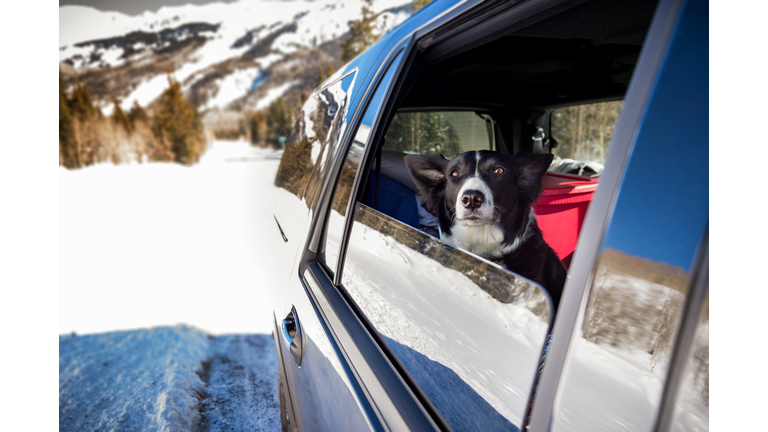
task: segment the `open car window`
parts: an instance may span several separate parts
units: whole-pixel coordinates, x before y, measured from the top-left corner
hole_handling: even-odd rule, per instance
[[[597,177],[602,173],[607,151],[620,113],[623,106],[623,101],[605,102],[579,105],[554,109],[551,115],[551,134],[558,144],[552,151],[555,157],[549,171],[589,177]]]

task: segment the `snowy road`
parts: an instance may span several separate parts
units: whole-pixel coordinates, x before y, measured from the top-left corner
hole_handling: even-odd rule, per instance
[[[213,333],[270,333],[269,315],[261,282],[266,258],[262,228],[268,223],[266,201],[280,157],[280,152],[252,148],[245,143],[216,141],[198,165],[191,167],[162,163],[113,166],[108,163],[70,172],[60,167],[60,276],[59,333],[90,333],[164,325],[189,324]]]
[[[277,360],[272,339],[267,335],[233,335],[211,336],[187,325],[83,335],[61,335],[59,341],[59,431],[194,431],[203,432],[226,431],[280,431],[280,420],[277,384]]]
[[[277,389],[277,361],[271,334],[270,310],[262,281],[268,256],[261,233],[268,220],[266,202],[281,153],[253,148],[242,142],[215,142],[198,165],[191,167],[158,163],[115,166],[106,164],[75,171],[60,169],[59,376],[59,430],[101,430],[216,431],[243,430],[274,431],[280,429]]]

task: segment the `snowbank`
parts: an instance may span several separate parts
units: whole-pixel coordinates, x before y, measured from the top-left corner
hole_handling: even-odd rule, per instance
[[[205,387],[196,372],[208,351],[207,335],[199,330],[184,326],[170,327],[81,336],[59,336],[59,431],[110,430],[150,430],[167,432],[191,430],[198,422],[198,395]]]
[[[273,181],[281,152],[254,148],[243,142],[216,141],[196,166],[186,167],[171,163],[155,163],[124,165],[103,164],[73,171],[59,168],[60,215],[59,260],[59,333],[90,333],[186,323],[213,333],[271,333],[270,310],[262,283],[268,255],[263,249],[265,226],[273,226],[275,221],[270,219],[263,201]]]

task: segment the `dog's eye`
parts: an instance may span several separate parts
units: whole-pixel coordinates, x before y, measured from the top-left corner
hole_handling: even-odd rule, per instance
[[[502,167],[497,167],[494,172],[496,174],[503,174],[505,171],[506,170]]]
[[[451,174],[452,177],[457,177],[458,175],[458,170],[454,170]]]

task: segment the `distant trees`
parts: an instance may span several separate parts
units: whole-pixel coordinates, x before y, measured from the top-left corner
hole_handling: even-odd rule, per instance
[[[250,115],[250,140],[252,145],[257,145],[261,144],[265,141],[266,131],[266,115],[262,112],[256,112]]]
[[[153,123],[153,131],[157,138],[170,144],[171,150],[174,154],[176,162],[186,165],[191,165],[197,162],[205,150],[206,144],[201,121],[198,112],[190,103],[181,90],[181,84],[169,74],[168,79],[169,86],[160,97],[159,104]]]
[[[462,149],[460,140],[452,124],[440,112],[403,112],[395,115],[385,135],[385,148],[389,150],[395,150],[403,152],[429,153],[434,152],[440,153],[447,157],[454,157],[460,153]]]
[[[160,98],[152,116],[135,101],[127,113],[123,110],[119,99],[113,98],[113,113],[105,119],[100,108],[96,107],[86,85],[79,84],[68,86],[60,70],[59,79],[59,164],[71,170],[96,163],[110,161],[117,163],[133,160],[174,161],[186,164],[195,163],[205,149],[205,140],[199,115],[183,94],[180,85],[169,76],[169,87]]]
[[[364,5],[361,10],[361,18],[358,20],[353,20],[348,22],[349,29],[350,33],[348,38],[341,43],[342,55],[342,61],[346,63],[354,58],[376,42],[379,36],[376,32],[373,23],[379,15],[372,11],[368,5]]]
[[[274,147],[280,147],[290,133],[294,121],[293,116],[281,96],[279,98],[270,104],[267,111],[266,118],[267,132],[266,141]]]
[[[134,100],[133,104],[128,114],[128,118],[133,128],[135,128],[136,123],[140,121],[142,122],[149,123],[149,118],[146,112],[138,103],[138,101]]]
[[[112,120],[117,124],[123,127],[126,132],[130,133],[133,129],[132,123],[129,118],[122,109],[120,103],[119,99],[115,97],[113,100],[114,109],[113,110]]]
[[[551,125],[552,135],[558,142],[558,147],[552,151],[561,158],[569,158],[578,160],[603,162],[618,118],[623,106],[623,101],[616,101],[574,106],[557,109],[553,112]]]
[[[326,62],[326,64],[318,68],[318,75],[316,79],[314,87],[318,87],[319,86],[334,73],[335,69],[331,62]],[[307,99],[305,96],[302,100],[302,102]]]
[[[69,105],[69,100],[66,93],[67,86],[60,71],[59,76],[59,142],[60,146],[59,159],[59,164],[71,169],[80,167],[79,154],[77,147],[77,143],[74,136],[73,121],[73,117]]]
[[[372,1],[368,0],[361,10],[361,18],[357,20],[348,21],[349,31],[349,36],[341,43],[342,55],[341,60],[346,63],[351,60],[371,46],[377,41],[380,36],[374,24],[380,14],[374,13],[370,6]],[[413,0],[411,8],[412,12],[414,13],[429,4],[432,0]]]

